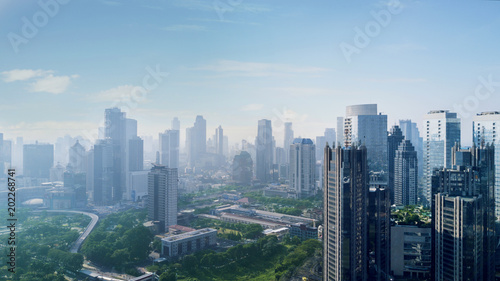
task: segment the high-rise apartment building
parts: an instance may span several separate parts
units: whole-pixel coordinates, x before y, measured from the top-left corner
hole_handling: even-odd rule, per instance
[[[293,142],[289,149],[290,155],[289,184],[290,188],[294,189],[299,198],[303,198],[316,195],[316,178],[315,173],[316,167],[315,146],[312,141],[313,140],[302,138],[296,138]]]
[[[148,219],[155,221],[159,221],[160,231],[163,232],[167,230],[169,226],[177,224],[177,213],[178,179],[177,168],[167,168],[161,165],[154,165],[148,175]]]

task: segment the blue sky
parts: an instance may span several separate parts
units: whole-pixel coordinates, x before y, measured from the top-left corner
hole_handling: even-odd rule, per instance
[[[499,53],[500,3],[496,1],[320,1],[313,3],[309,1],[191,0],[160,1],[156,0],[113,1],[91,0],[40,1],[51,4],[47,13],[38,2],[4,0],[0,5],[0,131],[8,138],[23,136],[30,141],[36,139],[50,141],[65,134],[82,135],[97,128],[102,120],[104,110],[134,93],[134,87],[145,87],[144,81],[154,85],[136,102],[132,96],[127,116],[138,120],[140,135],[155,135],[170,127],[170,120],[176,115],[181,121],[181,139],[186,127],[192,126],[196,115],[203,115],[207,121],[208,136],[212,135],[217,125],[222,125],[231,142],[238,142],[243,138],[253,141],[257,130],[257,120],[264,118],[272,120],[278,144],[282,143],[282,121],[293,121],[296,136],[313,138],[323,133],[325,127],[336,127],[336,117],[344,115],[346,104],[377,103],[380,111],[388,115],[390,126],[400,119],[413,119],[420,125],[423,114],[432,109],[462,110],[463,143],[470,144],[471,115],[481,111],[500,110],[500,59]],[[158,80],[150,79],[147,68],[167,73]],[[347,57],[340,46],[356,47],[356,52]],[[369,39],[359,45],[358,29]],[[482,87],[481,95],[474,95],[477,87]],[[376,15],[391,15],[382,21]],[[32,24],[38,30],[34,31],[25,26]]]

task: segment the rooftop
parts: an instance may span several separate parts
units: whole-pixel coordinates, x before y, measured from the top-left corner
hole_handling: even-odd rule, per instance
[[[201,229],[185,233],[168,237],[162,239],[162,241],[172,242],[174,241],[192,237],[213,232],[217,232],[217,230],[210,228],[203,228],[205,229]]]

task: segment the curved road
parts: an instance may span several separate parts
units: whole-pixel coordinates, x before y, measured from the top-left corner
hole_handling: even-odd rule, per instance
[[[71,253],[77,253],[80,247],[84,241],[88,236],[98,222],[99,218],[96,214],[85,212],[80,211],[62,210],[46,210],[46,212],[59,213],[57,212],[64,213],[74,213],[81,214],[89,216],[92,220],[91,221],[87,226],[85,230],[79,237],[75,242],[71,249],[70,250]]]

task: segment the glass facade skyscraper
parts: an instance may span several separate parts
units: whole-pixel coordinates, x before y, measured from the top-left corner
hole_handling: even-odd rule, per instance
[[[447,168],[451,168],[451,158],[452,148],[456,143],[460,143],[461,138],[460,119],[458,118],[456,113],[452,113],[446,110],[436,110],[430,112],[424,116],[424,122],[423,126],[424,136],[424,156],[423,154],[424,178],[423,189],[419,195],[420,195],[421,204],[429,206],[431,203],[432,174],[434,169]]]

